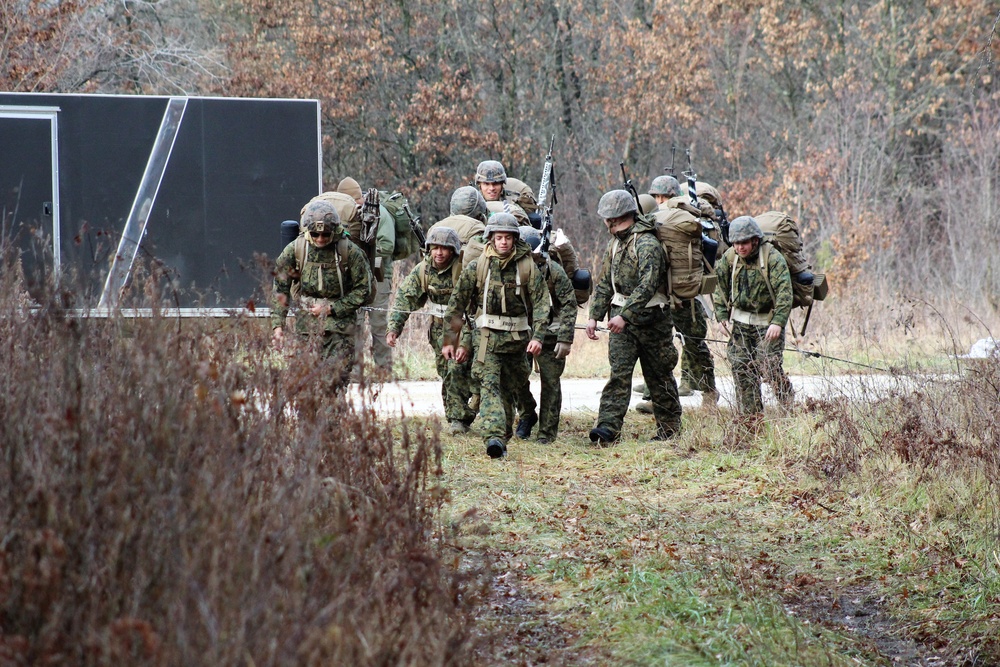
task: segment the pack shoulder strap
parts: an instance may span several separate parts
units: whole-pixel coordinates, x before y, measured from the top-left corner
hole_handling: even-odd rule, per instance
[[[760,267],[766,285],[772,301],[772,309],[776,308],[776,299],[774,291],[772,287],[769,275],[770,243],[761,243],[759,249]]]

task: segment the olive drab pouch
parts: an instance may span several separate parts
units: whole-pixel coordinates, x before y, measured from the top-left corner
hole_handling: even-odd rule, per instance
[[[422,251],[420,243],[410,224],[410,219],[405,210],[408,205],[407,199],[400,192],[393,192],[379,191],[380,206],[393,218],[395,233],[395,242],[392,257],[393,261],[407,258],[416,253]]]

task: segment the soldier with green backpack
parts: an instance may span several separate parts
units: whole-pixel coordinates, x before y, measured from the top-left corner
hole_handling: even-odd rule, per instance
[[[355,357],[356,313],[370,297],[373,287],[373,280],[365,254],[351,242],[341,223],[341,217],[331,203],[324,201],[311,201],[303,210],[300,223],[303,233],[282,251],[276,261],[271,312],[272,337],[276,346],[283,344],[286,318],[291,307],[296,306],[296,333],[319,340],[322,358],[334,362],[332,387],[339,388],[347,383]]]
[[[370,309],[358,313],[358,325],[362,324],[365,311],[368,315],[373,362],[384,377],[392,377],[392,352],[385,339],[388,312],[393,276],[393,261],[407,258],[421,249],[409,225],[409,219],[403,207],[408,203],[401,193],[369,190],[368,197],[377,208],[377,214],[373,214],[375,227],[373,240],[368,241],[363,238],[361,209],[365,203],[366,194],[355,179],[348,177],[339,182],[337,191],[353,198],[359,208],[358,214],[349,221],[352,240],[369,256],[376,282],[376,295]]]

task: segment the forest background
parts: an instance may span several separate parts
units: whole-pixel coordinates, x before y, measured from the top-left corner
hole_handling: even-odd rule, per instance
[[[1000,276],[984,254],[999,246],[1000,84],[996,81],[1000,8],[989,0],[953,0],[845,2],[693,0],[606,2],[591,0],[378,0],[362,4],[341,0],[16,0],[0,6],[0,88],[10,91],[211,95],[319,98],[322,110],[324,174],[328,185],[345,176],[407,193],[427,221],[444,217],[452,189],[470,181],[480,159],[500,159],[509,172],[536,188],[546,147],[554,134],[559,203],[557,220],[594,266],[605,237],[594,213],[600,193],[620,183],[619,161],[624,159],[641,190],[669,165],[672,145],[678,146],[677,172],[686,167],[683,150],[690,149],[699,178],[719,187],[731,217],[779,208],[799,219],[815,266],[836,274],[836,293],[857,296],[901,292],[920,297],[943,293],[992,319],[999,307]]]

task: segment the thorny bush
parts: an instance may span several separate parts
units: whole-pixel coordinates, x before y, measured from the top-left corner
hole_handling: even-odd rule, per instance
[[[0,383],[0,664],[160,665],[281,664],[468,664],[473,653],[472,608],[481,599],[485,578],[477,565],[460,570],[435,531],[440,501],[441,450],[435,435],[403,430],[397,441],[369,407],[356,407],[328,390],[328,377],[312,355],[297,355],[273,364],[262,325],[250,318],[219,323],[158,317],[136,320],[80,318],[60,308],[65,292],[28,309],[15,264],[7,260],[0,272]]]
[[[922,475],[951,474],[981,481],[987,486],[989,498],[1000,498],[1000,410],[1000,357],[973,361],[954,375],[923,375],[915,372],[897,373],[881,386],[876,378],[861,391],[867,400],[807,401],[807,410],[818,415],[816,428],[824,430],[829,436],[824,447],[813,454],[812,461],[824,474],[835,478],[858,471],[865,460],[888,461],[890,457]],[[994,521],[1000,521],[1000,507],[993,507]]]

